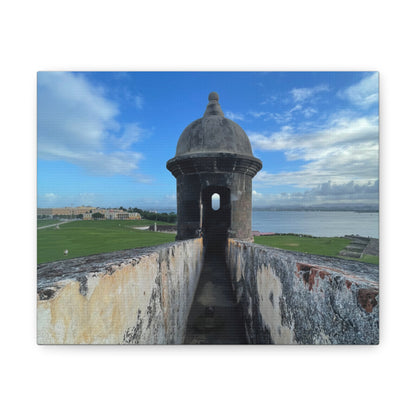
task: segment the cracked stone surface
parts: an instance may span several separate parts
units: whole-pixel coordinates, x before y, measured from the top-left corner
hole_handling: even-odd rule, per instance
[[[202,265],[203,255],[202,239],[195,239],[141,249],[128,250],[44,264],[38,267],[37,339],[39,344],[182,344],[184,339],[187,319],[197,285]]]
[[[378,266],[360,262],[322,256],[311,255],[266,247],[237,240],[230,240],[227,249],[227,261],[237,298],[242,307],[249,342],[256,344],[379,344],[379,301]]]

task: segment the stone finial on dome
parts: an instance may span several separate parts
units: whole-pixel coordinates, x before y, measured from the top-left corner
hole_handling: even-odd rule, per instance
[[[207,106],[206,110],[203,117],[212,116],[214,115],[224,117],[224,114],[219,104],[219,97],[218,93],[214,92],[211,92],[208,97],[209,102]]]

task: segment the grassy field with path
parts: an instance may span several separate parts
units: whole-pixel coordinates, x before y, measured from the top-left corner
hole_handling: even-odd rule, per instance
[[[340,257],[339,252],[345,248],[350,243],[350,239],[341,237],[314,237],[294,235],[272,235],[268,236],[258,236],[254,237],[254,242],[257,244],[294,251],[312,254],[329,256]],[[379,260],[379,256],[372,256],[366,255],[360,259],[351,259],[351,260],[367,262],[374,264],[378,264]]]
[[[59,230],[54,227],[37,230],[38,253],[37,258],[38,263],[44,263],[59,260],[127,249],[152,246],[175,241],[175,234],[171,234],[134,229],[133,227],[143,227],[149,225],[154,224],[154,221],[144,220],[139,220],[119,221],[115,220],[83,221],[77,221],[59,224]],[[68,255],[64,255],[64,250],[68,250]],[[168,224],[161,222],[156,222],[159,224]]]
[[[61,222],[58,230],[54,227],[37,230],[38,252],[38,263],[44,263],[59,260],[127,249],[152,246],[175,241],[175,234],[155,232],[135,229],[134,227],[142,227],[154,224],[154,221],[146,220],[119,221],[115,220],[101,220],[99,221],[85,221]],[[350,242],[349,238],[333,237],[314,237],[294,235],[272,235],[268,236],[254,236],[254,242],[262,245],[312,254],[339,257],[339,252],[345,248]],[[379,257],[366,255],[361,259],[350,259],[357,261],[362,261],[375,264],[379,264]],[[157,223],[163,225],[172,225],[158,221]],[[64,250],[68,250],[68,254],[64,255]],[[42,225],[38,221],[38,226]]]
[[[57,224],[61,224],[61,222],[63,222],[58,219],[38,219],[37,222],[37,227],[48,226],[48,225]]]

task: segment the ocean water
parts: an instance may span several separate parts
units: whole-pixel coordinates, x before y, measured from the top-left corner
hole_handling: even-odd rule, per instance
[[[379,238],[379,213],[362,213],[350,211],[252,211],[252,230],[263,232],[288,233],[304,234],[322,237],[329,237],[349,235],[353,234],[368,237]]]

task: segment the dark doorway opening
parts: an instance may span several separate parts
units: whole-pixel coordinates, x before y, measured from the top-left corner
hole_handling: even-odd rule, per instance
[[[225,247],[231,222],[231,212],[230,189],[225,187],[217,186],[209,186],[203,189],[201,197],[202,207],[202,228],[204,239],[204,243],[207,251],[211,251],[224,252]]]

